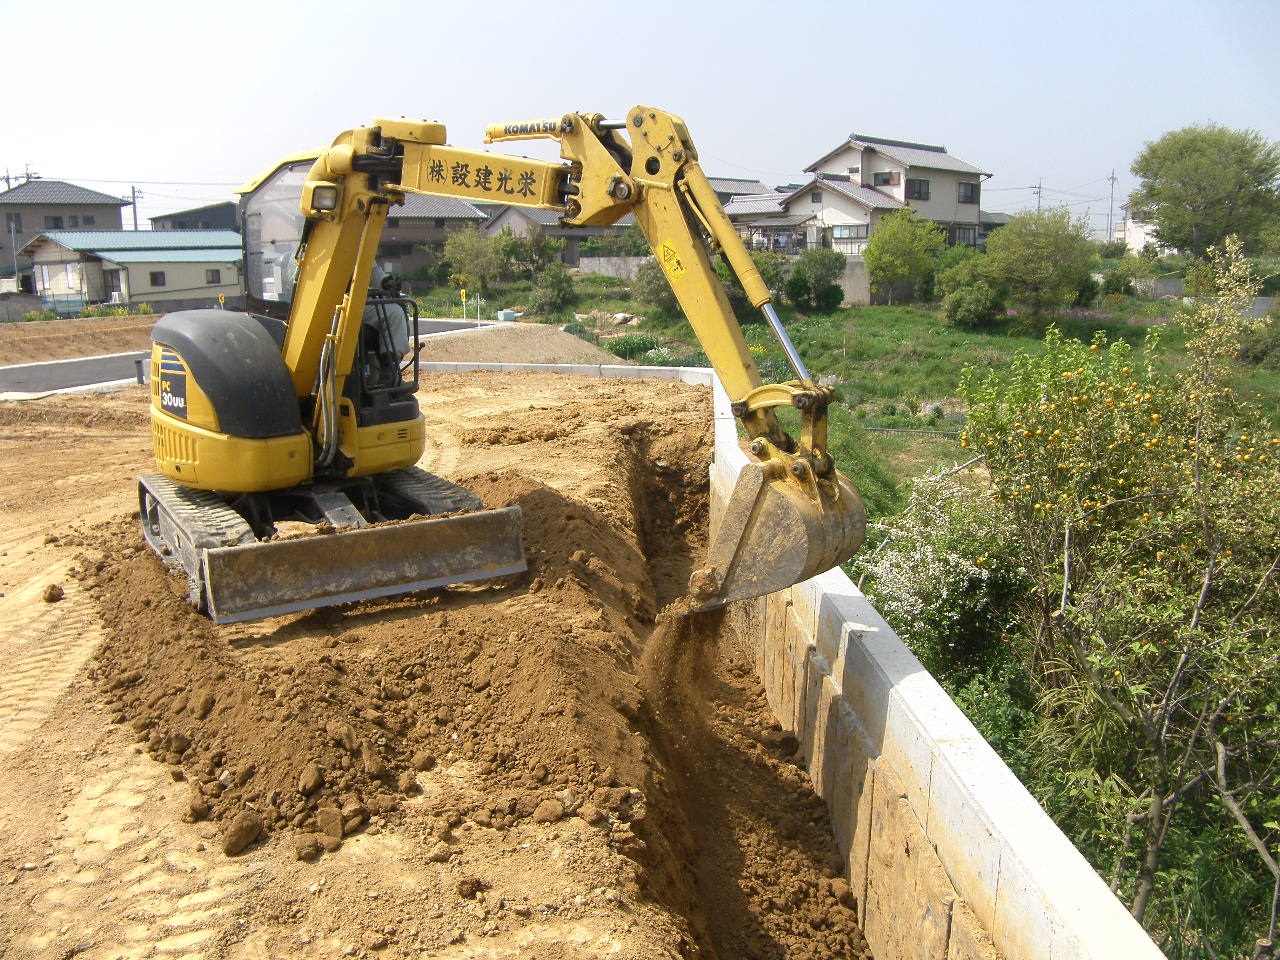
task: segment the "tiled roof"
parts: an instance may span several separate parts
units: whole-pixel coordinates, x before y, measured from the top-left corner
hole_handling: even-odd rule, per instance
[[[43,237],[77,251],[142,250],[177,250],[184,249],[241,248],[241,236],[234,231],[226,230],[104,231],[87,231],[55,230],[42,232],[37,239]]]
[[[844,142],[806,168],[806,172],[812,172],[833,156],[850,147],[861,149],[869,148],[908,167],[920,167],[989,176],[988,172],[951,155],[941,146],[893,140],[854,133]]]
[[[741,196],[734,196],[724,207],[725,213],[730,216],[769,214],[781,214],[783,202],[786,198],[781,194],[770,192],[770,193]]]
[[[119,207],[128,205],[129,201],[72,184],[54,180],[32,179],[0,193],[0,205],[109,205]]]
[[[734,195],[751,195],[768,193],[772,192],[772,188],[758,180],[750,179],[707,177],[713,190],[718,194],[728,193]]]
[[[872,187],[863,186],[844,179],[835,179],[819,176],[785,198],[788,202],[796,196],[812,189],[831,189],[861,205],[871,209],[886,209],[893,210],[905,208],[907,205]]]
[[[403,205],[391,207],[388,214],[391,218],[412,219],[416,218],[429,219],[443,219],[484,221],[488,214],[462,199],[417,194],[407,194]]]

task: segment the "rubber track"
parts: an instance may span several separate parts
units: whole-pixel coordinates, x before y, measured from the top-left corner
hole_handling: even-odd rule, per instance
[[[421,505],[421,512],[428,515],[476,511],[484,508],[482,501],[469,490],[417,467],[411,467],[390,472],[377,478],[377,484],[382,488],[404,499]]]
[[[226,546],[253,542],[257,539],[248,523],[216,494],[212,492],[185,487],[159,475],[146,475],[140,479],[162,507],[187,536],[190,542],[198,548]]]

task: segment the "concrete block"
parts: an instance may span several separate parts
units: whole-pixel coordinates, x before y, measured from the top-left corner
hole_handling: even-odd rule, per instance
[[[710,368],[704,368],[684,367],[679,369],[681,381],[690,385],[705,386],[711,386],[715,378],[714,371]]]
[[[956,896],[908,802],[890,771],[878,766],[870,837],[864,930],[876,960],[919,960],[930,957],[945,957],[951,908]],[[882,784],[893,789],[879,790]]]
[[[947,960],[1003,960],[1003,956],[996,948],[989,934],[963,900],[957,900],[952,906],[950,934],[946,955]]]
[[[815,788],[827,802],[836,840],[845,857],[850,884],[859,902],[860,917],[866,889],[875,771],[875,762],[867,739],[856,718],[841,698],[832,695],[823,697],[818,719],[823,728],[821,755],[817,759],[817,772],[813,779]],[[834,688],[828,681],[825,692],[834,693]]]
[[[1002,863],[992,938],[1002,953],[1018,960],[1070,960],[1078,955],[1068,950],[1054,951],[1054,944],[1063,937],[1056,913],[1026,867],[1016,856],[1005,856]],[[1130,957],[1122,951],[1105,955],[1109,957]]]

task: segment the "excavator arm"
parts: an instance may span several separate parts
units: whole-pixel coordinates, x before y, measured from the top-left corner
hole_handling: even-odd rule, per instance
[[[375,254],[388,210],[413,192],[555,210],[567,226],[605,226],[632,212],[727,393],[747,435],[751,457],[712,532],[707,561],[691,578],[692,609],[705,609],[784,588],[837,565],[855,553],[865,534],[865,511],[855,488],[839,473],[827,449],[827,410],[835,394],[813,382],[772,306],[771,295],[697,162],[697,153],[682,119],[660,110],[636,106],[623,122],[609,122],[598,114],[569,113],[559,118],[493,125],[486,130],[486,143],[545,138],[559,141],[562,163],[447,147],[442,125],[380,118],[372,126],[346,132],[315,157],[302,190],[301,211],[306,221],[298,256],[299,271],[283,353],[299,397],[314,396],[316,448],[337,449],[344,434],[326,408],[343,393],[342,371],[349,371]],[[793,367],[795,378],[784,383],[764,384],[711,261],[717,252],[729,263],[754,306],[761,309]],[[775,411],[781,406],[798,410],[800,428],[795,438],[783,431]]]

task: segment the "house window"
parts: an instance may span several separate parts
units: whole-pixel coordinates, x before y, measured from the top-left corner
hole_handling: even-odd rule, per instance
[[[866,239],[868,236],[868,224],[854,224],[852,225],[837,225],[832,227],[833,235],[833,239]]]
[[[44,216],[44,225],[45,229],[63,229],[63,218],[60,216]]]
[[[927,201],[929,198],[929,189],[930,181],[926,179],[916,179],[908,178],[906,181],[906,189],[905,194],[907,199]]]
[[[954,227],[954,245],[960,245],[975,246],[977,242],[976,226],[960,226],[958,225]]]
[[[958,185],[958,203],[979,203],[979,184],[976,182],[960,181]]]
[[[6,232],[15,234],[22,232],[22,222],[20,213],[6,213]]]
[[[83,215],[82,220],[82,225],[87,227],[95,225],[95,215]]]
[[[221,284],[221,274],[220,269],[206,269],[206,284]]]
[[[821,190],[815,190],[811,192],[811,203],[820,204],[823,202],[823,195]]]
[[[79,216],[75,215],[70,215],[68,218],[68,228],[75,228],[79,227]]]
[[[894,171],[881,171],[873,173],[873,186],[897,186],[900,182],[900,172]]]
[[[166,284],[166,275],[164,271],[151,271],[149,275],[150,283],[151,287],[164,287]]]

